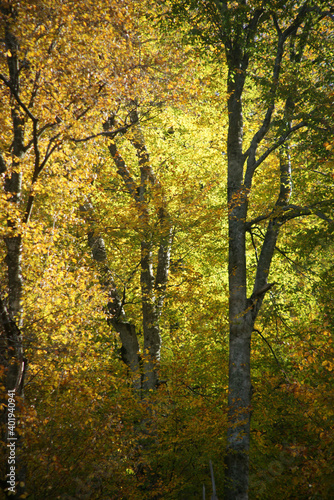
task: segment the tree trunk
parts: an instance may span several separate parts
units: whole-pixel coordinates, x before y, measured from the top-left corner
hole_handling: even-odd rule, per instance
[[[8,283],[8,292],[5,305],[4,292],[1,289],[1,351],[0,355],[1,363],[4,369],[4,381],[5,393],[1,398],[5,408],[2,417],[3,430],[2,437],[5,443],[9,443],[9,454],[6,461],[6,477],[15,478],[8,484],[7,480],[2,482],[6,496],[14,500],[22,497],[25,492],[25,482],[26,468],[20,457],[21,437],[17,430],[20,426],[19,412],[23,402],[24,375],[27,363],[24,357],[23,341],[20,329],[22,325],[22,303],[23,283],[21,266],[22,252],[22,238],[20,232],[12,236],[8,235],[4,239],[7,250],[6,258]],[[5,177],[5,191],[9,199],[9,203],[18,205],[20,200],[21,186],[21,174],[14,172],[9,176]],[[17,232],[16,224],[9,215],[8,222],[9,231]],[[15,413],[10,413],[8,409],[10,404],[15,407]],[[15,423],[11,430],[9,426],[10,421]]]
[[[239,53],[236,49],[230,60],[231,65],[228,77],[228,89],[229,99],[228,103],[229,119],[228,142],[228,188],[229,226],[229,321],[230,325],[229,346],[229,386],[228,397],[229,419],[227,439],[227,445],[226,464],[227,468],[225,498],[229,500],[246,500],[248,496],[248,479],[250,424],[251,382],[250,373],[250,345],[253,323],[251,314],[247,307],[246,284],[246,255],[245,240],[247,208],[247,190],[243,183],[243,173],[244,157],[242,151],[243,118],[242,113],[242,94],[245,78],[245,72],[248,60],[242,61]]]
[[[173,230],[160,184],[157,179],[151,166],[149,154],[147,150],[144,137],[140,127],[136,104],[133,100],[130,104],[129,114],[133,128],[129,132],[129,139],[136,151],[140,173],[140,182],[138,186],[131,174],[130,170],[118,150],[115,142],[109,143],[109,150],[117,168],[117,172],[123,180],[125,187],[136,203],[141,223],[141,274],[140,278],[141,288],[142,316],[142,324],[144,340],[143,351],[140,357],[142,364],[142,387],[143,391],[155,390],[158,385],[161,343],[160,326],[159,322],[165,296],[170,262],[170,256],[173,237]],[[159,244],[156,269],[154,269],[154,251],[156,246],[154,242],[154,236],[150,227],[154,211],[150,207],[150,196],[158,197],[160,207],[158,215],[160,233],[158,237]],[[139,345],[135,332],[134,324],[131,330],[127,329],[127,335],[132,337],[132,345]],[[115,319],[110,319],[112,324],[116,327]],[[127,363],[132,371],[131,365]]]
[[[246,152],[243,152],[243,131],[242,100],[250,54],[249,49],[256,32],[256,28],[263,13],[263,9],[255,10],[249,23],[240,32],[240,23],[236,28],[237,35],[233,36],[231,31],[224,39],[228,69],[228,117],[229,123],[227,147],[228,165],[228,179],[229,267],[229,319],[230,325],[229,348],[229,390],[228,397],[229,419],[227,436],[226,475],[225,499],[230,500],[248,500],[248,494],[251,395],[250,353],[251,337],[255,321],[265,294],[272,286],[267,281],[277,239],[281,225],[286,219],[282,215],[291,195],[291,167],[289,157],[280,156],[280,191],[271,219],[268,224],[259,259],[251,298],[247,299],[246,231],[251,229],[252,223],[247,223],[248,197],[251,190],[254,172],[273,150],[284,144],[293,130],[290,120],[283,135],[260,158],[256,158],[258,147],[269,130],[275,106],[276,96],[284,51],[284,45],[289,36],[293,35],[303,21],[306,11],[304,6],[284,32],[281,31],[274,14],[273,19],[277,32],[275,60],[273,66],[269,103],[262,122],[254,135]],[[301,122],[295,129],[305,125]],[[287,100],[286,109],[291,108]]]
[[[3,371],[3,385],[5,392],[2,396],[1,401],[4,405],[1,418],[2,427],[2,438],[5,444],[6,464],[3,468],[7,477],[1,483],[6,496],[14,500],[22,497],[25,492],[25,482],[26,468],[20,456],[21,437],[17,430],[20,426],[19,412],[23,401],[24,376],[27,364],[24,355],[22,337],[20,329],[22,325],[22,301],[23,283],[21,266],[22,252],[22,239],[20,231],[11,215],[11,207],[14,206],[19,212],[21,195],[22,175],[19,171],[19,159],[23,157],[25,153],[24,143],[25,117],[17,101],[20,91],[18,43],[10,28],[10,21],[13,14],[11,7],[1,9],[5,17],[5,42],[8,53],[7,62],[9,78],[8,83],[11,93],[11,112],[13,128],[13,156],[11,173],[8,173],[8,168],[2,154],[1,169],[5,174],[4,191],[8,200],[8,232],[4,240],[7,251],[5,260],[7,267],[7,294],[3,288],[0,292],[1,335],[0,356]]]
[[[141,269],[140,278],[141,290],[143,345],[139,343],[135,324],[128,321],[126,314],[125,292],[122,300],[115,283],[112,270],[108,265],[107,255],[103,238],[96,229],[96,224],[91,203],[87,202],[80,208],[88,224],[88,243],[91,249],[94,260],[101,263],[101,277],[104,287],[108,292],[109,297],[108,308],[108,321],[119,335],[121,343],[121,353],[122,359],[129,369],[134,389],[142,394],[157,388],[161,345],[160,326],[159,322],[164,302],[169,270],[171,249],[173,238],[173,230],[160,184],[157,180],[150,164],[150,159],[139,123],[136,103],[131,101],[129,113],[132,125],[129,135],[129,140],[136,150],[140,172],[140,183],[135,181],[114,140],[109,143],[108,147],[120,177],[126,189],[135,202],[138,210],[140,225],[138,229],[141,234],[140,261]],[[156,197],[159,203],[158,218],[159,235],[153,235],[151,228],[151,219],[154,215],[154,209],[150,208],[150,196]],[[153,255],[157,249],[157,257]]]

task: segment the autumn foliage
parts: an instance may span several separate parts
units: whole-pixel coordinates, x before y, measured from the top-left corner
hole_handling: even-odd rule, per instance
[[[228,407],[230,302],[228,219],[247,199],[248,209],[244,232],[248,311],[258,309],[251,339],[251,383],[249,475],[249,499],[331,499],[334,495],[332,465],[334,458],[333,321],[333,134],[332,8],[310,1],[312,17],[301,20],[282,57],[281,80],[272,82],[273,45],[279,24],[297,16],[300,7],[291,2],[285,12],[277,1],[277,18],[264,1],[265,16],[259,36],[252,39],[249,68],[243,94],[243,142],[248,152],[275,93],[275,111],[257,154],[263,158],[248,187],[235,192],[227,202],[228,142],[231,107],[231,64],[222,48],[229,38],[207,28],[217,22],[216,2],[165,2],[155,5],[134,0],[60,1],[4,1],[0,1],[0,170],[2,181],[0,204],[0,284],[1,498],[54,499],[189,499],[212,495],[209,461],[213,463],[218,497],[222,499],[226,475],[227,429],[232,426]],[[252,294],[267,226],[279,220],[280,231],[273,249],[269,286],[258,294]],[[16,416],[16,494],[8,492],[8,391],[15,389],[17,397]],[[229,12],[224,29],[236,34],[244,15],[250,19],[261,3],[226,2]]]

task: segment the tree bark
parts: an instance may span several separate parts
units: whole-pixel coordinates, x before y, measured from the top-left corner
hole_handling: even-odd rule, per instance
[[[107,306],[108,316],[108,322],[116,331],[119,334],[122,346],[121,349],[121,355],[122,359],[129,369],[131,374],[133,387],[137,390],[141,389],[141,360],[139,352],[140,350],[135,325],[128,321],[124,309],[124,305],[120,297],[111,271],[108,264],[105,243],[101,235],[96,231],[93,210],[93,206],[89,201],[79,208],[85,218],[88,225],[88,244],[91,249],[93,259],[97,262],[101,264],[101,280],[103,287],[108,292],[108,302]]]
[[[289,158],[281,154],[280,171],[280,190],[273,214],[268,224],[259,259],[251,297],[247,299],[246,232],[250,227],[247,223],[248,197],[251,190],[254,172],[270,153],[285,142],[293,130],[291,123],[287,123],[287,129],[280,139],[257,160],[258,146],[270,129],[276,98],[284,51],[284,43],[298,28],[303,21],[306,11],[304,5],[289,26],[284,31],[280,30],[274,13],[272,15],[277,34],[276,55],[273,68],[269,102],[262,123],[250,142],[248,150],[243,153],[243,136],[242,101],[250,54],[249,44],[253,41],[257,26],[263,13],[263,9],[255,10],[252,17],[241,29],[241,23],[235,25],[235,34],[231,29],[221,37],[225,47],[228,70],[228,117],[229,123],[227,144],[228,172],[227,186],[229,237],[229,376],[228,402],[229,418],[227,437],[225,496],[226,500],[248,500],[251,399],[252,394],[250,360],[251,362],[251,337],[255,322],[265,294],[272,286],[267,281],[279,231],[283,221],[282,214],[289,201],[291,193],[291,167]]]
[[[126,306],[121,299],[110,268],[105,264],[102,270],[104,286],[108,289],[109,296],[108,311],[108,321],[120,336],[122,359],[129,369],[132,377],[133,387],[137,390],[141,389],[144,393],[157,388],[159,380],[159,368],[161,344],[160,325],[160,318],[165,298],[170,262],[170,256],[173,238],[173,230],[162,189],[151,166],[149,154],[147,150],[144,137],[140,127],[136,103],[132,102],[129,114],[131,121],[131,130],[127,132],[131,143],[136,150],[140,172],[140,183],[136,183],[114,140],[109,143],[108,147],[120,177],[123,181],[126,189],[135,202],[139,213],[141,240],[140,251],[141,255],[140,262],[141,271],[140,275],[142,314],[142,328],[144,340],[142,347],[139,342],[136,329],[136,325],[128,321],[125,312]],[[93,258],[97,261],[107,263],[107,257],[103,238],[94,229],[92,210],[94,208],[87,202],[82,208],[89,223],[88,243],[92,250]],[[151,220],[153,216],[150,206],[150,199],[152,195],[158,198],[160,206],[158,213],[159,230],[158,245],[151,229]]]
[[[237,48],[230,56],[230,68],[228,78],[228,90],[229,98],[228,105],[229,119],[228,142],[228,176],[227,189],[229,216],[228,214],[229,230],[229,320],[230,324],[229,345],[229,385],[228,398],[229,418],[226,461],[227,473],[225,493],[226,499],[241,500],[248,498],[249,443],[250,436],[250,414],[251,392],[250,363],[250,345],[253,322],[250,312],[247,308],[246,283],[246,264],[245,223],[247,214],[248,194],[243,182],[243,174],[244,156],[242,152],[242,137],[243,129],[242,106],[242,95],[245,79],[245,72],[247,68],[247,59],[242,57]]]
[[[4,189],[8,202],[7,234],[4,238],[7,252],[5,260],[7,267],[7,285],[0,290],[1,343],[0,348],[0,357],[3,373],[5,392],[1,399],[4,406],[1,418],[3,426],[2,438],[6,446],[8,442],[15,442],[15,492],[8,490],[8,474],[11,470],[7,458],[5,468],[6,478],[1,483],[6,496],[14,500],[22,497],[25,492],[25,482],[26,468],[21,456],[22,438],[17,429],[21,425],[18,413],[23,402],[24,377],[27,366],[27,361],[24,356],[23,341],[21,332],[23,307],[22,303],[23,289],[23,282],[21,265],[22,257],[22,237],[16,219],[12,218],[12,209],[14,205],[16,211],[20,211],[22,182],[22,175],[19,171],[19,162],[25,153],[24,139],[26,115],[22,110],[19,102],[20,98],[19,44],[11,29],[11,22],[15,20],[16,12],[9,6],[0,6],[5,22],[5,44],[7,52],[7,61],[8,75],[7,79],[1,74],[2,79],[10,89],[11,114],[13,130],[12,155],[12,164],[10,169],[7,165],[2,154],[1,169],[4,174]],[[15,400],[16,420],[16,430],[9,434],[8,429],[8,397],[10,393]],[[10,434],[13,440],[8,441]]]

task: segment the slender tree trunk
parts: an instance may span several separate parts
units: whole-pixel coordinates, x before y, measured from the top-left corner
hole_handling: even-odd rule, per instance
[[[80,209],[88,225],[88,244],[91,249],[93,259],[101,265],[101,280],[103,288],[108,292],[108,323],[112,325],[120,337],[121,343],[121,355],[122,359],[129,369],[131,374],[133,387],[137,390],[141,390],[141,361],[139,351],[140,350],[135,325],[129,322],[124,311],[124,306],[114,281],[112,273],[108,265],[105,243],[102,237],[95,229],[94,210],[91,203],[86,202]]]
[[[142,324],[144,341],[143,350],[140,357],[142,365],[142,388],[144,392],[157,389],[158,384],[161,343],[160,326],[159,322],[165,296],[170,262],[170,256],[173,237],[172,226],[161,187],[152,168],[144,137],[140,127],[136,104],[133,100],[130,104],[129,116],[133,127],[129,133],[129,139],[136,151],[140,173],[140,182],[138,186],[131,174],[130,170],[118,150],[115,142],[109,143],[109,150],[117,168],[117,172],[123,180],[125,187],[136,203],[138,209],[141,226],[141,274],[140,278],[141,288],[142,314]],[[158,216],[160,233],[158,237],[159,244],[156,268],[154,264],[154,253],[156,246],[151,228],[151,219],[153,215],[153,210],[150,206],[150,196],[156,196],[160,204]],[[132,324],[131,335],[128,329],[128,334],[132,339],[132,346],[139,345],[135,332],[134,325]],[[110,320],[115,327],[117,331],[115,319]],[[131,365],[127,363],[131,370]]]
[[[6,475],[1,482],[6,496],[14,500],[22,497],[25,492],[25,482],[26,468],[21,457],[22,438],[17,430],[21,426],[20,417],[20,411],[23,401],[24,376],[27,364],[24,355],[21,331],[22,323],[22,303],[23,283],[21,266],[22,254],[22,238],[20,231],[11,215],[13,206],[15,210],[20,210],[22,175],[19,171],[19,160],[25,155],[24,141],[25,117],[17,101],[20,91],[18,41],[11,31],[10,22],[16,17],[10,6],[0,6],[5,18],[5,42],[8,53],[7,62],[11,95],[13,134],[13,156],[11,172],[2,157],[1,169],[5,174],[4,191],[8,200],[8,232],[4,240],[7,251],[5,262],[7,266],[7,286],[2,286],[0,291],[1,341],[1,351],[0,356],[3,369],[3,374],[5,393],[1,399],[5,406],[1,417],[3,428],[2,436],[7,454],[4,470]],[[9,426],[10,422],[15,424]],[[7,483],[10,477],[11,482]],[[9,403],[11,408],[9,413]]]
[[[24,376],[27,363],[24,357],[23,342],[20,329],[22,325],[22,303],[23,283],[21,266],[22,254],[22,237],[10,215],[8,221],[9,232],[14,231],[14,236],[8,235],[4,239],[7,250],[6,260],[8,280],[6,306],[4,296],[1,297],[1,361],[4,368],[5,392],[3,399],[5,406],[2,418],[4,429],[3,437],[5,442],[10,443],[11,448],[7,448],[14,456],[8,456],[6,462],[6,477],[16,477],[11,482],[5,481],[4,486],[5,495],[13,499],[21,498],[25,491],[26,466],[22,461],[20,451],[22,438],[17,431],[21,425],[19,414],[23,401]],[[5,191],[9,200],[9,204],[19,205],[21,190],[21,174],[14,172],[5,178]],[[15,404],[15,425],[9,430],[8,396],[11,404]],[[16,474],[9,475],[14,469]]]
[[[124,183],[125,187],[135,203],[139,213],[141,239],[140,280],[141,287],[143,346],[139,343],[135,324],[128,321],[126,314],[126,306],[125,289],[122,297],[116,286],[112,270],[108,265],[107,254],[103,238],[96,229],[96,222],[94,218],[93,207],[90,202],[86,202],[80,209],[88,224],[88,243],[91,249],[94,260],[101,263],[101,277],[104,287],[108,292],[109,297],[108,308],[108,321],[119,335],[121,343],[121,355],[122,359],[129,369],[134,389],[141,395],[150,390],[155,390],[158,385],[161,342],[160,327],[160,317],[164,302],[169,270],[171,249],[173,238],[173,230],[160,184],[157,180],[153,171],[143,135],[139,123],[136,103],[131,101],[129,113],[132,127],[129,140],[136,150],[141,177],[138,185],[119,150],[115,141],[110,142],[108,147],[120,177]],[[153,235],[151,228],[151,218],[155,209],[150,208],[150,196],[155,196],[160,206],[158,210],[159,235]],[[108,122],[108,133],[112,134],[110,127]],[[155,242],[158,238],[158,249]],[[111,124],[115,123],[115,115]]]

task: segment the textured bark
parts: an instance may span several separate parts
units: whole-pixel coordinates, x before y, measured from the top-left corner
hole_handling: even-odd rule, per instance
[[[136,203],[140,219],[142,236],[141,245],[141,274],[140,278],[142,307],[142,323],[144,342],[141,358],[142,364],[142,387],[144,391],[154,389],[158,386],[161,343],[160,326],[159,321],[164,301],[170,262],[170,255],[173,237],[173,230],[160,184],[157,180],[151,165],[143,134],[139,122],[136,102],[131,102],[129,114],[132,126],[129,135],[129,139],[136,151],[141,176],[139,185],[134,181],[130,171],[120,153],[115,142],[109,143],[109,150],[114,161],[118,172],[130,194]],[[151,195],[158,197],[160,202],[159,219],[159,226],[160,230],[156,270],[153,264],[156,247],[150,225],[151,216],[149,201]],[[134,326],[132,325],[132,336],[135,336]]]
[[[23,286],[23,282],[21,265],[22,257],[22,238],[20,233],[13,236],[6,236],[4,239],[7,251],[5,262],[7,266],[7,278],[8,282],[6,304],[1,298],[1,352],[0,354],[1,364],[4,368],[5,380],[5,395],[3,400],[6,409],[6,394],[10,391],[15,391],[16,400],[23,402],[24,376],[27,364],[24,353],[22,336],[20,330],[22,326],[22,316],[23,308],[22,304]],[[14,499],[20,498],[25,492],[25,466],[22,462],[20,456],[20,450],[22,437],[16,433],[16,479],[17,483],[15,494],[8,495],[7,490],[8,484],[4,481],[5,496]],[[21,183],[21,174],[14,172],[9,176],[6,176],[5,183],[5,191],[9,197],[8,203],[18,205],[20,201]],[[17,232],[14,221],[9,218],[8,223],[9,231]],[[7,418],[7,412],[5,408],[2,419],[2,421],[6,426]],[[9,466],[6,459],[6,464],[7,474],[9,471]],[[19,416],[18,418],[17,427],[19,424]],[[6,443],[6,434],[4,437]],[[16,407],[17,411],[20,409]]]
[[[259,259],[253,291],[250,299],[246,299],[245,289],[241,286],[246,282],[246,275],[242,261],[243,254],[245,250],[239,243],[245,241],[245,223],[236,224],[236,219],[232,219],[234,212],[236,218],[244,215],[240,209],[241,214],[232,209],[230,216],[230,280],[230,316],[229,393],[229,413],[228,446],[226,459],[228,483],[226,489],[226,499],[246,500],[248,496],[250,426],[251,395],[252,397],[250,365],[251,354],[250,349],[251,336],[256,318],[261,306],[265,293],[274,285],[267,282],[269,272],[281,224],[280,217],[282,212],[281,208],[288,204],[291,194],[291,167],[289,157],[281,152],[280,163],[280,190],[274,212],[276,216],[269,221]],[[237,278],[239,267],[240,279]],[[240,238],[234,237],[235,232]]]
[[[246,282],[246,267],[245,224],[247,213],[247,191],[243,183],[243,171],[244,157],[242,153],[242,134],[243,130],[242,111],[242,102],[241,98],[244,85],[247,59],[242,60],[237,50],[231,58],[232,67],[229,73],[228,91],[230,96],[228,105],[229,115],[228,148],[228,193],[229,215],[229,317],[230,323],[229,346],[229,391],[228,395],[229,421],[227,440],[227,452],[226,456],[227,476],[225,495],[227,499],[246,499],[248,490],[249,449],[250,427],[251,380],[250,375],[250,342],[253,325],[250,313],[247,309]]]
[[[141,389],[142,385],[141,360],[140,351],[136,330],[136,326],[132,323],[128,321],[124,309],[123,304],[120,298],[109,268],[106,268],[107,281],[105,282],[109,293],[108,311],[109,317],[109,322],[119,334],[122,346],[121,349],[121,355],[122,359],[129,369],[131,374],[134,389],[138,390]]]
[[[123,181],[126,189],[135,202],[137,207],[141,226],[140,230],[142,235],[141,242],[140,274],[142,313],[142,328],[144,341],[141,347],[139,343],[135,325],[127,320],[125,298],[121,298],[112,274],[112,266],[108,266],[105,246],[102,236],[96,231],[92,205],[88,202],[81,207],[89,226],[88,241],[93,257],[96,261],[104,264],[101,269],[104,287],[108,290],[109,297],[108,310],[108,321],[118,333],[122,344],[121,355],[131,374],[134,388],[148,391],[157,387],[161,345],[161,338],[159,321],[165,297],[170,261],[170,256],[173,237],[173,230],[161,187],[150,164],[149,154],[147,150],[144,137],[140,128],[136,104],[132,102],[130,106],[129,116],[131,121],[131,130],[127,132],[129,140],[136,150],[141,177],[139,184],[135,181],[118,148],[112,131],[110,132],[111,140],[108,147],[119,175]],[[152,195],[159,198],[160,206],[158,216],[160,233],[157,244],[150,228],[151,216],[149,201]],[[152,263],[157,260],[156,270]],[[115,124],[115,116],[111,125]],[[110,126],[108,122],[108,131]]]
[[[120,297],[107,261],[107,254],[103,238],[96,231],[92,204],[87,202],[79,208],[84,215],[89,227],[88,236],[88,244],[91,249],[93,259],[102,265],[101,270],[101,280],[104,288],[108,293],[108,321],[120,336],[121,344],[121,358],[131,371],[133,387],[138,391],[141,387],[141,360],[139,352],[139,347],[135,325],[128,321],[124,310],[123,303]]]
[[[19,396],[22,395],[24,374],[26,367],[26,361],[23,355],[22,340],[21,332],[16,323],[7,309],[3,299],[0,297],[1,332],[1,346],[0,357],[2,366],[6,366],[6,379],[5,386],[8,391],[15,391]]]
[[[240,30],[241,23],[235,27],[235,33],[232,37],[232,30],[222,34],[222,40],[225,45],[228,68],[228,115],[229,121],[227,151],[228,161],[228,175],[227,190],[229,213],[229,315],[230,329],[229,338],[229,388],[228,397],[229,419],[227,438],[225,499],[230,500],[248,500],[251,398],[252,393],[250,363],[251,355],[250,348],[252,331],[265,294],[272,287],[267,281],[280,227],[288,218],[286,212],[291,193],[291,167],[289,158],[281,153],[280,190],[276,204],[268,224],[259,259],[251,297],[247,299],[246,238],[246,231],[251,228],[247,222],[248,196],[251,190],[254,172],[273,151],[284,144],[291,133],[305,124],[301,123],[293,128],[287,122],[287,129],[279,139],[261,156],[257,157],[258,146],[270,129],[275,103],[281,68],[285,42],[298,28],[303,21],[307,10],[303,7],[289,26],[282,32],[274,14],[272,14],[277,33],[276,56],[273,68],[269,103],[261,125],[251,141],[248,150],[243,153],[243,143],[242,100],[250,54],[248,45],[252,42],[263,13],[262,9],[255,11],[252,20]],[[288,102],[286,108],[292,109]]]
[[[4,445],[4,456],[0,457],[6,462],[3,468],[5,474],[9,474],[8,453],[7,443],[14,443],[13,439],[8,440],[8,415],[7,398],[10,390],[12,395],[15,399],[15,410],[16,422],[14,436],[11,433],[10,437],[15,439],[15,481],[16,479],[15,493],[8,492],[9,485],[7,481],[8,477],[7,475],[0,481],[6,498],[16,499],[21,498],[25,491],[25,483],[26,469],[25,465],[22,461],[20,451],[22,444],[22,436],[17,432],[21,425],[19,416],[20,406],[23,401],[24,375],[26,371],[27,361],[24,357],[21,332],[11,314],[7,309],[4,301],[0,294],[0,361],[1,365],[4,369],[4,380],[2,380],[5,390],[5,394],[0,398],[3,405],[0,415],[1,431],[1,438]]]
[[[3,370],[5,393],[1,399],[4,406],[1,417],[1,422],[5,430],[2,434],[3,441],[7,443],[7,399],[8,391],[14,391],[16,403],[16,428],[20,427],[19,412],[19,404],[23,404],[24,375],[27,363],[24,356],[22,336],[20,329],[22,325],[22,303],[23,283],[21,266],[22,254],[22,237],[16,226],[16,222],[8,215],[7,223],[8,227],[7,235],[4,239],[7,252],[5,260],[7,267],[7,294],[2,288],[0,300],[1,331],[0,344],[0,360]],[[15,16],[11,8],[1,7],[2,13],[5,17],[5,41],[6,49],[11,56],[7,58],[8,76],[7,80],[2,74],[1,78],[10,89],[11,97],[11,113],[13,129],[12,156],[12,164],[10,169],[1,153],[1,170],[4,174],[4,189],[8,202],[9,210],[12,204],[19,210],[21,201],[22,173],[18,172],[19,166],[19,161],[25,154],[24,138],[25,128],[25,115],[22,111],[19,102],[20,87],[19,70],[19,45],[15,36],[11,33],[10,22]],[[8,492],[7,476],[1,482],[4,490],[5,496],[14,499],[21,498],[25,491],[25,481],[26,469],[21,457],[22,438],[19,433],[15,432],[16,455],[15,470],[16,482],[15,493]],[[8,475],[9,469],[8,459],[6,460],[6,466],[2,468]]]

